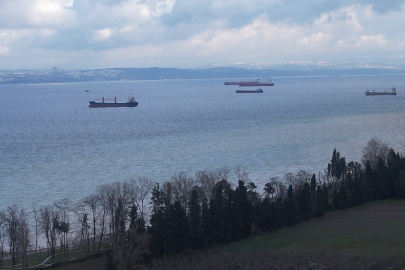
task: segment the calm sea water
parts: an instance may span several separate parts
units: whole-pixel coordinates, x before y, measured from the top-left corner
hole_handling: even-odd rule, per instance
[[[224,80],[187,80],[21,85],[0,85],[0,210],[14,203],[25,206],[48,203],[68,197],[75,201],[93,192],[97,186],[104,183],[134,179],[145,176],[157,182],[170,180],[173,174],[184,170],[190,177],[200,170],[214,170],[226,165],[232,170],[239,165],[245,167],[250,173],[250,178],[260,187],[272,177],[300,170],[306,170],[315,173],[325,170],[335,147],[348,160],[360,161],[363,148],[371,137],[378,137],[396,150],[402,152],[405,147],[405,76],[376,76],[372,77],[340,77],[274,78],[275,87],[263,88],[264,94],[235,94],[236,86],[223,86]],[[139,103],[137,108],[88,108],[88,101],[102,96],[124,102],[131,92]],[[363,92],[367,89],[383,90],[393,86],[397,88],[398,96],[366,97]]]

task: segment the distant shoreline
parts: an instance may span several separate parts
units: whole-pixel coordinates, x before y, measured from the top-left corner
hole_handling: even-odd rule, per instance
[[[290,78],[313,77],[359,76],[401,76],[405,75],[405,70],[399,69],[366,68],[340,69],[260,69],[228,68],[224,67],[222,68],[192,69],[158,68],[117,68],[86,70],[69,70],[65,69],[51,70],[6,70],[0,71],[0,84],[30,84],[55,83],[103,82],[140,81],[185,80],[218,79],[234,79],[249,78],[258,79],[265,81],[269,78]]]

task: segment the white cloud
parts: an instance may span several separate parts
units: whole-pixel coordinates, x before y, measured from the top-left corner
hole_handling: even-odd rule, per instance
[[[386,46],[388,42],[387,41],[384,35],[379,35],[371,36],[361,35],[355,44],[354,46],[357,47],[367,48],[369,49],[382,47]]]
[[[9,53],[9,49],[11,48],[3,46],[0,45],[0,55],[7,55]]]
[[[111,28],[105,28],[107,29],[95,30],[94,31],[92,39],[96,41],[104,41],[110,39],[113,34],[113,30],[109,29]]]
[[[7,54],[7,59],[0,59],[2,69],[9,63],[25,65],[29,63],[42,63],[75,68],[82,68],[83,62],[96,68],[100,65],[104,67],[147,66],[151,65],[192,67],[213,63],[309,61],[323,65],[325,61],[342,60],[359,60],[369,59],[370,55],[378,55],[387,59],[405,54],[405,30],[400,26],[405,25],[405,0],[396,0],[391,6],[383,7],[373,0],[349,0],[322,2],[311,0],[299,3],[291,0],[275,0],[269,1],[249,0],[74,0],[0,0],[0,45],[1,55]],[[25,61],[30,58],[38,57],[44,61]]]
[[[70,9],[73,4],[73,0],[3,0],[0,4],[0,25],[16,28],[35,27],[47,27],[54,28],[59,27],[63,28],[72,26],[75,22],[76,18],[76,14],[74,10]]]

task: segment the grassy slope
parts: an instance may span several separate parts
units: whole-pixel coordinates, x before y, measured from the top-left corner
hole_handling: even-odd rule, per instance
[[[378,201],[342,211],[327,213],[324,217],[272,232],[252,237],[248,239],[206,250],[177,255],[163,260],[157,260],[146,267],[150,269],[389,269],[405,269],[405,200],[398,201],[394,200]],[[78,264],[75,269],[89,269],[84,266],[80,268]]]

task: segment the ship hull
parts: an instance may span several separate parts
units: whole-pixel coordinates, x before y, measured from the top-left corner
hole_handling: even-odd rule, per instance
[[[224,85],[239,85],[240,82],[224,82]]]
[[[365,92],[366,97],[367,96],[384,95],[395,95],[397,94],[396,89],[397,88],[393,87],[389,90],[382,91],[368,90]]]
[[[250,82],[241,82],[240,81],[239,86],[274,86],[274,83],[266,83]]]
[[[366,96],[370,96],[381,95],[397,95],[397,93],[385,92],[366,92],[366,94],[365,92]]]
[[[115,107],[136,107],[138,104],[138,102],[134,102],[118,103],[106,103],[94,102],[90,101],[89,107],[92,108],[98,108]]]
[[[263,93],[263,90],[236,90],[236,93]]]

